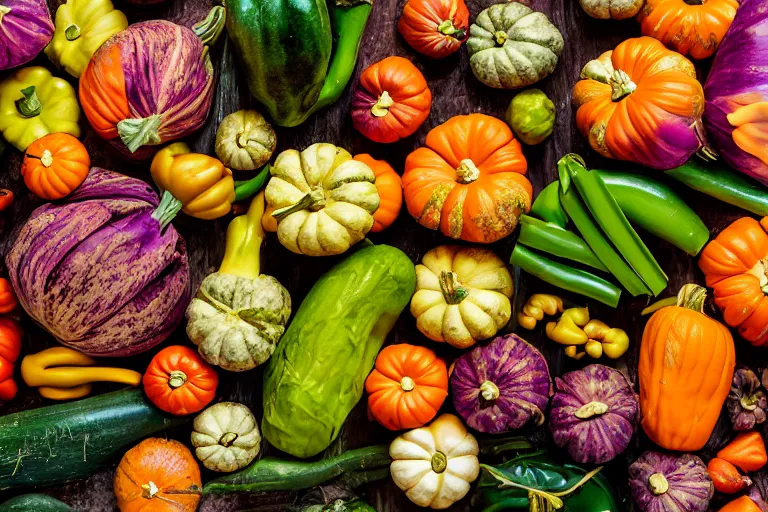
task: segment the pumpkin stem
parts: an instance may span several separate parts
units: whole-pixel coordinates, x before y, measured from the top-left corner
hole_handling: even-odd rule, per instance
[[[173,220],[182,207],[182,203],[177,199],[168,191],[164,191],[158,206],[152,214],[151,217],[159,222],[161,231]]]
[[[469,294],[469,290],[459,284],[457,275],[451,271],[442,271],[439,280],[442,293],[447,303],[452,305],[461,303]]]
[[[587,419],[604,414],[608,411],[609,407],[604,403],[596,401],[592,401],[584,405],[578,409],[574,412],[574,416],[580,419]]]
[[[612,88],[611,100],[615,102],[622,99],[636,90],[637,86],[631,79],[627,73],[620,69],[616,69],[612,73],[609,84]]]
[[[49,168],[53,163],[53,156],[50,150],[46,149],[45,149],[42,154],[40,160],[44,167]]]
[[[447,466],[447,459],[446,455],[439,451],[436,451],[433,455],[431,460],[431,464],[432,470],[436,473],[442,473],[446,470]]]
[[[459,177],[458,182],[463,184],[467,184],[471,183],[475,181],[479,178],[480,174],[479,170],[471,159],[464,159],[460,161],[460,166],[456,170]]]
[[[173,370],[175,371],[170,372],[168,382],[169,387],[173,389],[177,389],[185,384],[187,380],[187,376],[184,372],[177,370]]]
[[[493,35],[494,38],[498,46],[502,46],[507,40],[508,39],[508,35],[506,32],[502,31],[496,31]]]
[[[81,30],[78,25],[73,23],[66,27],[65,32],[65,36],[68,41],[74,41],[78,39],[81,35]]]
[[[401,389],[406,392],[413,391],[411,390],[415,389],[415,383],[414,381],[411,377],[405,376],[401,379],[400,385]]]
[[[385,89],[379,97],[377,101],[371,109],[371,114],[376,117],[382,117],[386,116],[389,112],[389,108],[396,104],[387,91]]]
[[[219,440],[219,444],[225,447],[231,446],[238,437],[238,434],[233,432],[227,432],[221,436]]]
[[[133,153],[142,146],[147,144],[156,145],[163,142],[158,133],[162,120],[160,114],[154,114],[144,118],[131,118],[122,120],[117,123],[117,130],[120,138],[130,152]]]
[[[669,487],[668,481],[665,476],[661,473],[652,473],[648,479],[648,483],[651,491],[654,495],[660,495],[664,494],[668,491]]]
[[[746,273],[753,275],[757,278],[762,291],[764,294],[768,294],[768,257],[762,260],[758,260],[754,267]]]
[[[498,399],[500,395],[500,391],[497,385],[491,381],[487,380],[482,382],[479,388],[480,389],[480,393],[483,399],[488,402],[492,402]]]
[[[446,19],[439,24],[437,28],[440,33],[444,35],[451,36],[457,39],[463,39],[465,35],[465,30],[461,29],[457,29],[454,25],[452,20]]]
[[[203,20],[199,22],[192,27],[193,32],[202,40],[203,44],[207,46],[215,44],[224,29],[226,18],[226,9],[222,6],[214,6]]]
[[[302,197],[297,203],[281,208],[277,209],[272,212],[272,216],[277,220],[280,221],[287,216],[302,210],[307,209],[314,211],[318,211],[326,206],[326,201],[323,189],[318,188]]]
[[[142,497],[148,499],[153,498],[159,491],[159,489],[155,483],[150,480],[147,484],[140,485],[143,491]]]
[[[36,90],[35,86],[30,86],[20,91],[23,97],[16,100],[15,103],[18,113],[25,118],[30,118],[38,116],[42,110],[42,105],[35,91]]]
[[[707,292],[706,288],[693,284],[687,284],[683,286],[678,294],[677,301],[678,306],[687,308],[703,314],[703,309],[706,298]]]

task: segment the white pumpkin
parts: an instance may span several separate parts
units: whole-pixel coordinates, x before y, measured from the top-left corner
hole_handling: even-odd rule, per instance
[[[417,284],[416,291],[412,298],[410,309],[417,322],[418,329],[426,336],[434,341],[445,342],[459,348],[466,348],[481,340],[492,338],[511,318],[511,298],[513,291],[513,279],[504,262],[489,249],[452,246],[439,246],[429,251],[422,259],[422,263],[416,266]]]
[[[640,10],[644,4],[644,0],[579,0],[580,5],[589,16],[600,19],[612,19],[621,20],[634,17]]]
[[[238,403],[230,402],[220,402],[206,409],[194,419],[191,441],[195,449],[195,454],[205,467],[211,470],[221,472],[231,472],[242,468],[250,464],[260,451],[261,436],[256,419],[248,407]]]
[[[396,485],[403,490],[411,501],[419,506],[437,509],[445,509],[462,499],[470,489],[470,484],[479,476],[478,442],[466,429],[458,417],[450,414],[443,414],[428,426],[412,430],[396,438],[390,446],[389,453],[393,461],[390,466],[390,473]]]

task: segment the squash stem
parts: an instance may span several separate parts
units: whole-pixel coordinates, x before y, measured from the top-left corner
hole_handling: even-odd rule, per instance
[[[677,305],[689,309],[702,313],[707,294],[706,288],[695,284],[686,284],[681,289],[677,298]]]
[[[226,9],[222,6],[214,6],[203,20],[199,22],[192,27],[193,32],[201,39],[204,45],[210,46],[216,43],[224,28],[226,17]]]
[[[613,71],[610,80],[610,84],[612,88],[611,100],[615,102],[619,101],[636,90],[637,86],[631,79],[627,73],[619,69]]]
[[[122,120],[117,123],[117,130],[120,138],[130,152],[133,153],[142,146],[147,144],[154,145],[160,144],[162,141],[158,133],[162,120],[160,114],[154,114],[144,118],[131,118]]]
[[[265,238],[265,234],[261,220],[265,210],[265,202],[263,191],[253,199],[249,208],[245,215],[238,216],[231,221],[227,230],[225,252],[219,271],[221,273],[238,276],[254,280],[260,273],[260,254],[261,246]]]
[[[406,376],[403,376],[400,382],[400,386],[403,391],[408,392],[413,391],[411,390],[415,389],[415,384],[414,380],[410,377]]]
[[[392,107],[395,103],[387,91],[385,89],[379,97],[377,101],[370,110],[371,114],[376,117],[385,117],[389,112],[390,107]]]
[[[181,371],[175,370],[170,372],[168,382],[169,388],[176,389],[184,385],[187,381],[187,377],[185,373]]]
[[[323,208],[326,203],[324,190],[320,189],[316,189],[301,198],[297,203],[276,210],[272,212],[272,216],[279,221],[292,214],[305,209],[309,209],[313,211],[317,211]]]
[[[30,86],[21,90],[22,98],[17,99],[15,103],[18,113],[25,118],[30,118],[38,116],[42,111],[42,105],[37,95],[35,86]]]
[[[486,380],[479,386],[481,398],[487,402],[492,402],[498,399],[500,395],[500,391],[497,385],[491,381]]]
[[[221,436],[218,442],[221,446],[227,447],[231,446],[238,437],[238,434],[233,432],[227,432]]]
[[[439,279],[441,290],[445,299],[448,304],[460,304],[469,294],[469,290],[466,288],[460,285],[456,273],[449,271],[442,271]]]
[[[459,29],[455,27],[451,19],[447,19],[438,24],[438,30],[441,34],[453,37],[457,39],[463,39],[465,35],[465,31],[463,29]]]
[[[480,174],[479,170],[475,164],[471,159],[465,159],[460,161],[460,166],[455,170],[459,177],[458,181],[463,184],[467,184],[471,183],[475,181],[479,178]]]
[[[443,473],[447,468],[447,458],[445,454],[437,450],[433,455],[431,459],[431,467],[434,472],[438,474]]]
[[[65,32],[65,36],[68,41],[74,41],[78,39],[81,35],[81,30],[78,25],[73,23],[66,27]]]
[[[152,214],[151,217],[157,220],[160,225],[161,231],[167,227],[167,226],[176,216],[182,207],[182,203],[177,199],[168,191],[164,191],[158,206]]]
[[[578,409],[574,412],[574,416],[580,419],[588,419],[596,416],[600,416],[608,411],[609,407],[604,403],[596,401],[592,401],[584,405]]]
[[[652,493],[657,496],[664,494],[668,491],[669,487],[668,481],[665,476],[661,473],[654,473],[648,478],[648,483]]]
[[[508,34],[506,32],[502,31],[498,31],[493,34],[495,41],[498,46],[503,46],[505,42],[506,42],[508,38]]]

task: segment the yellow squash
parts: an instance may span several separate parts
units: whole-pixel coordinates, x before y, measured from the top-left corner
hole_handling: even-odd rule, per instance
[[[46,54],[54,64],[65,69],[67,73],[78,78],[84,70],[91,57],[102,44],[113,35],[127,28],[128,24],[126,16],[120,11],[115,9],[110,0],[67,0],[66,4],[60,6],[56,12],[55,19],[55,30],[52,40],[45,49]]]
[[[45,68],[38,66],[31,66],[20,69],[0,82],[0,131],[6,140],[21,151],[25,151],[32,142],[48,134],[62,132],[79,138],[80,130],[78,123],[80,117],[80,109],[74,88],[65,80],[55,77]]]

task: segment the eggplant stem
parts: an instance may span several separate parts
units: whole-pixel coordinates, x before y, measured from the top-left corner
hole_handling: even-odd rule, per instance
[[[131,118],[122,120],[117,123],[117,130],[120,138],[130,152],[134,153],[142,146],[147,144],[154,145],[160,144],[162,141],[158,133],[162,120],[160,114],[154,114],[144,118]]]
[[[226,18],[226,9],[222,6],[214,6],[203,20],[199,22],[192,27],[193,32],[201,39],[204,45],[209,46],[215,44],[224,29]]]

